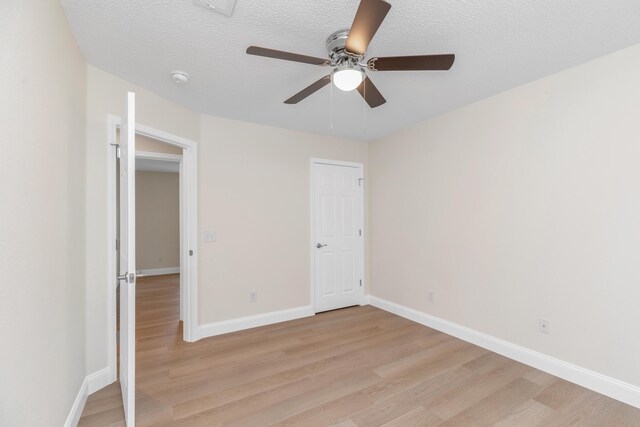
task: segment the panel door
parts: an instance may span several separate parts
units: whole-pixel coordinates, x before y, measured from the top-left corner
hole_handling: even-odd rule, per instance
[[[314,240],[315,266],[315,298],[316,312],[331,310],[360,304],[362,300],[362,267],[363,253],[362,236],[362,168],[329,164],[314,163]]]

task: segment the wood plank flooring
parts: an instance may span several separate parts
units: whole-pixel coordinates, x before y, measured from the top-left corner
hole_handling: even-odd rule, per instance
[[[196,343],[183,343],[179,320],[179,287],[177,274],[140,279],[137,290],[137,426],[150,426],[356,426],[640,426],[640,410],[624,404],[452,337],[369,306],[351,308],[320,314],[316,316],[202,340]],[[118,383],[89,396],[79,426],[124,426],[123,413]]]

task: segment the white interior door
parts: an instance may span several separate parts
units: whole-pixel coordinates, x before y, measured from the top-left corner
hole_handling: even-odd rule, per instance
[[[363,293],[363,239],[362,235],[363,207],[362,165],[317,163],[313,163],[313,208],[314,246],[315,306],[316,312],[324,311],[361,304]]]
[[[120,228],[120,269],[119,273],[120,295],[120,381],[126,422],[127,426],[131,427],[135,425],[135,298],[136,294],[135,237],[135,94],[129,91],[120,129],[120,156],[119,160],[120,204],[119,220]]]

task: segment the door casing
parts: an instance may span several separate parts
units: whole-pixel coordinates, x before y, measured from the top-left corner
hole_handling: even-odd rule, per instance
[[[180,190],[181,194],[180,219],[181,273],[187,276],[184,288],[183,339],[189,343],[199,340],[198,309],[198,281],[197,272],[198,258],[197,219],[197,142],[147,126],[136,123],[135,128],[136,135],[142,135],[183,149],[181,174]],[[109,148],[107,158],[107,206],[108,216],[107,231],[107,274],[106,278],[107,294],[107,367],[110,381],[100,385],[105,386],[117,380],[116,311],[116,243],[116,157],[117,131],[121,122],[121,117],[109,114],[107,118],[107,143]],[[193,255],[189,256],[189,251],[193,251]]]

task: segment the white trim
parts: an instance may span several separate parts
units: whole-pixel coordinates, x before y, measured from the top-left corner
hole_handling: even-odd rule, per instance
[[[108,367],[102,369],[89,375],[84,378],[73,405],[67,418],[64,424],[65,427],[76,427],[84,409],[88,396],[113,382],[111,379],[112,375]]]
[[[362,235],[360,241],[360,254],[358,262],[358,268],[362,283],[358,297],[360,305],[364,305],[366,300],[364,291],[366,287],[364,262],[365,252],[364,240],[365,235],[364,216],[365,207],[364,204],[364,165],[361,163],[333,160],[318,158],[310,158],[310,203],[309,205],[310,219],[310,304],[314,313],[316,313],[316,305],[315,260],[316,250],[315,245],[316,241],[315,234],[315,180],[314,165],[318,164],[327,165],[350,167],[358,169],[363,182],[360,193],[359,201],[361,209],[360,210],[359,227],[362,231]]]
[[[87,376],[88,387],[87,391],[89,395],[103,388],[113,382],[111,379],[112,375],[109,368],[106,367]]]
[[[339,166],[350,167],[361,169],[364,167],[362,163],[351,162],[345,161],[334,160],[319,158],[311,158],[310,160],[311,164],[319,164]]]
[[[299,307],[249,316],[201,325],[199,328],[199,338],[205,338],[238,331],[277,323],[316,315],[311,306],[303,306]]]
[[[141,151],[136,151],[135,156],[137,158],[148,160],[156,160],[177,163],[181,162],[183,157],[182,155],[166,153],[155,152]]]
[[[198,339],[198,320],[197,233],[197,143],[141,124],[136,124],[135,128],[136,134],[155,139],[183,149],[180,166],[181,256],[182,280],[186,280],[186,285],[181,287],[184,304],[184,320],[183,337],[185,341],[191,342]],[[115,254],[116,218],[116,193],[115,182],[116,160],[112,149],[107,149],[107,189],[106,193],[108,216],[106,231],[107,239],[107,275],[106,279],[107,293],[107,370],[110,384],[116,380],[116,304],[115,300],[117,276]],[[107,118],[107,144],[116,144],[116,133],[121,121],[120,117],[109,114]],[[162,157],[166,160],[177,160],[176,155],[153,153],[154,158]],[[136,156],[144,157],[150,153],[137,152]],[[189,256],[188,251],[193,250],[195,255]]]
[[[146,269],[143,269],[139,270],[139,274],[143,275],[144,276],[155,276],[160,275],[175,274],[180,273],[180,267],[170,267],[166,268]]]
[[[640,408],[640,387],[630,384],[561,360],[512,343],[452,322],[373,296],[368,296],[371,305],[445,333],[538,369],[635,407]]]
[[[117,160],[115,154],[117,148],[113,146],[117,143],[117,128],[121,119],[109,114],[107,120],[107,140],[109,144],[106,157],[107,161],[107,227],[106,231],[107,235],[107,275],[106,279],[107,293],[107,368],[110,374],[110,383],[117,381],[117,340],[115,331],[117,330],[116,307],[116,296],[117,282],[115,278],[118,274],[116,267],[116,220],[116,166]]]
[[[83,411],[88,395],[88,377],[84,377],[82,384],[75,399],[69,414],[64,424],[64,427],[76,427],[79,421]]]

